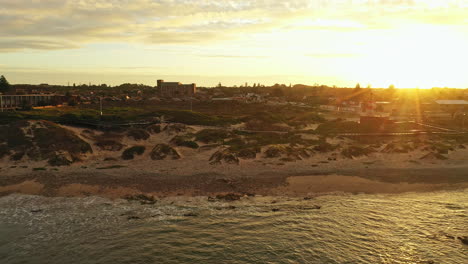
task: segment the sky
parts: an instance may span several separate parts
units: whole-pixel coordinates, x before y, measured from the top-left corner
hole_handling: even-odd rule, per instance
[[[468,88],[468,0],[196,0],[0,0],[0,72],[12,83],[39,83],[60,84],[85,83],[114,85],[127,82],[155,85],[157,79],[190,83],[195,82],[200,86],[235,85],[259,83],[270,85],[275,83],[296,84],[321,84],[353,87],[359,82],[361,86],[386,87],[393,83],[397,88],[419,88],[442,87]]]

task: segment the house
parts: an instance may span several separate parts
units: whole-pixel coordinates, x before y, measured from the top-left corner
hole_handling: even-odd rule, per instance
[[[166,82],[163,80],[157,80],[157,89],[161,96],[166,97],[191,97],[195,95],[196,93],[196,85],[195,83],[189,84],[183,84],[179,82]]]
[[[452,117],[458,113],[466,113],[468,110],[468,101],[464,100],[437,100],[435,101],[441,111],[447,112],[451,113]]]

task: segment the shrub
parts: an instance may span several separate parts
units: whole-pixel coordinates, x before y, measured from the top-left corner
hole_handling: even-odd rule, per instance
[[[0,159],[1,159],[6,156],[9,155],[10,155],[10,150],[6,144],[2,144],[1,146],[0,144]]]
[[[258,152],[259,154],[261,151],[259,147],[255,147],[253,148],[246,148],[242,149],[237,152],[237,156],[244,159],[255,159]]]
[[[232,133],[228,131],[224,130],[216,129],[205,129],[196,133],[195,136],[196,141],[199,141],[207,144],[210,143],[217,143],[222,142],[226,139],[232,136]]]
[[[366,156],[376,151],[373,148],[369,147],[351,146],[349,146],[349,147],[342,150],[341,154],[346,157],[349,158],[355,157]]]
[[[164,144],[157,144],[153,149],[150,154],[151,159],[156,160],[163,160],[167,158],[176,159],[180,159],[180,156],[178,152],[174,149],[168,145]]]
[[[161,132],[161,125],[157,124],[158,125],[152,125],[146,128],[149,132],[153,134],[157,134]]]
[[[73,163],[73,159],[64,155],[60,154],[56,154],[48,160],[48,164],[52,166],[68,166]]]
[[[143,146],[134,146],[130,148],[129,148],[124,151],[123,151],[122,155],[122,159],[126,160],[130,160],[134,159],[134,156],[137,155],[142,155],[145,151],[145,147]]]
[[[210,164],[220,164],[223,162],[230,164],[239,164],[239,160],[235,153],[232,152],[228,149],[223,149],[225,150],[220,150],[216,152],[209,158]]]
[[[359,123],[351,121],[347,121],[335,120],[337,121],[332,121],[324,123],[319,125],[315,131],[320,134],[330,134],[349,133],[358,133],[363,132],[363,130]]]
[[[177,135],[179,136],[175,136],[170,142],[178,146],[186,147],[195,149],[199,148],[199,146],[196,142],[191,140],[194,137],[191,135]]]
[[[137,141],[142,140],[146,140],[150,137],[149,133],[145,130],[141,129],[132,129],[127,132],[127,136],[132,138]]]
[[[101,140],[97,142],[94,144],[97,146],[102,150],[113,151],[120,151],[123,147],[124,145],[114,140]]]

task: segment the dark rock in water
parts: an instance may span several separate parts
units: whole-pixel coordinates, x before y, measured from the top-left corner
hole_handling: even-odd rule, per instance
[[[194,217],[198,216],[198,214],[192,212],[184,214],[185,217]]]
[[[29,212],[34,213],[38,213],[44,211],[41,209],[33,209]]]
[[[135,220],[142,219],[140,217],[136,216],[129,216],[128,215],[127,220]]]
[[[458,238],[463,244],[468,245],[468,236],[464,236],[462,237],[458,237]]]
[[[216,196],[217,199],[219,200],[234,201],[239,200],[241,199],[241,195],[240,194],[232,193],[227,193],[229,194],[225,194],[223,195],[221,194]]]
[[[277,208],[273,208],[272,211],[273,212],[277,212],[281,210]]]

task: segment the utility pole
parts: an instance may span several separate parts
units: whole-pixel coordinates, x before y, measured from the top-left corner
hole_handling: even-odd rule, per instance
[[[102,116],[103,115],[102,102],[102,97],[98,97],[100,98],[100,115]]]

